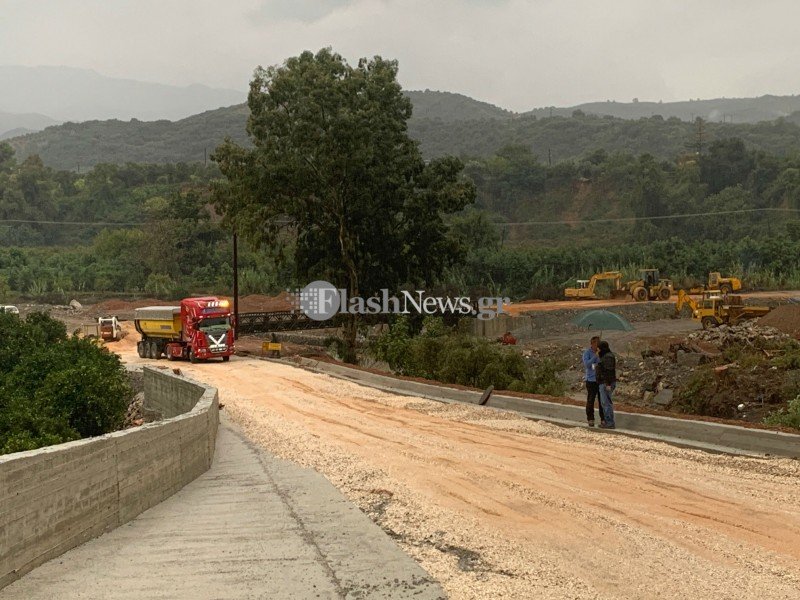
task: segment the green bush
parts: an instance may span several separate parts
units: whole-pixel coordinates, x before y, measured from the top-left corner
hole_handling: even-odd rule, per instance
[[[67,336],[64,324],[42,313],[33,313],[23,320],[14,315],[0,314],[0,454],[25,450],[111,432],[120,427],[133,394],[119,357],[96,345],[90,340]]]
[[[764,419],[764,423],[770,425],[774,425],[790,427],[800,429],[800,394],[797,397],[790,401],[787,408],[773,413],[769,415]]]
[[[491,385],[498,390],[506,390],[553,395],[562,395],[566,387],[557,375],[563,366],[551,360],[544,360],[530,366],[520,353],[510,348],[502,347],[484,338],[475,337],[447,329],[439,318],[425,318],[421,333],[415,336],[411,333],[408,319],[401,317],[372,345],[372,351],[376,358],[386,361],[395,373],[485,389]]]

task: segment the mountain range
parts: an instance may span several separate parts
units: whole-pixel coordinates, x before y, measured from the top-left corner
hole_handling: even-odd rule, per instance
[[[225,136],[246,145],[245,125],[248,113],[243,92],[198,86],[180,87],[109,78],[91,71],[61,67],[0,67],[0,139],[8,138],[20,159],[36,153],[51,167],[77,170],[102,162],[189,162],[206,160]],[[743,138],[750,146],[782,155],[800,148],[800,96],[764,96],[757,98],[726,98],[665,103],[647,102],[596,102],[567,107],[549,107],[518,113],[456,93],[426,90],[405,92],[415,106],[408,129],[428,158],[442,155],[487,156],[508,145],[527,145],[544,160],[565,160],[602,148],[608,151],[648,152],[669,159],[701,142],[734,136]],[[699,116],[706,121],[700,134],[692,121]]]
[[[47,66],[33,67],[8,65],[0,67],[0,115],[0,137],[12,129],[21,128],[37,130],[59,122],[105,119],[177,120],[206,110],[243,102],[247,94],[243,91],[213,88],[203,85],[177,86],[108,77],[91,70],[59,66]],[[48,120],[30,124],[31,113]]]

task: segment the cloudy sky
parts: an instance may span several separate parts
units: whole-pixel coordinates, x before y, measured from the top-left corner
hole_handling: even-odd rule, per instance
[[[62,65],[91,68],[105,75],[181,85],[193,83],[244,90],[255,65],[276,64],[304,50],[330,46],[350,60],[377,54],[399,60],[401,84],[408,89],[430,89],[458,92],[518,111],[544,106],[569,105],[595,100],[677,100],[800,92],[800,47],[796,32],[800,4],[791,0],[515,0],[0,0],[0,65]]]

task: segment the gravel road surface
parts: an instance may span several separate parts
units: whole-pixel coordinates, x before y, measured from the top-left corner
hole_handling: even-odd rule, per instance
[[[703,598],[707,599],[800,598],[800,460],[760,459],[714,455],[583,429],[558,427],[485,408],[445,404],[385,393],[293,367],[235,356],[230,363],[189,364],[160,362],[218,387],[224,408],[254,442],[284,458],[318,470],[376,521],[445,588],[451,598]],[[135,356],[135,333],[115,346],[127,361],[149,363]]]

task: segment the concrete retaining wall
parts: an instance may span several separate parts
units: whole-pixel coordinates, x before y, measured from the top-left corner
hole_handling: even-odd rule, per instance
[[[0,589],[37,566],[84,542],[124,523],[173,494],[209,468],[213,459],[218,423],[218,397],[216,389],[175,375],[169,371],[144,367],[145,406],[162,413],[166,420],[102,436],[0,457]]]
[[[674,418],[663,416],[615,411],[616,432],[700,449],[741,454],[758,454],[800,458],[800,435],[697,420]],[[400,394],[413,395],[434,400],[450,402],[479,403],[481,391],[464,390],[400,379],[394,377],[366,372],[341,365],[301,358],[297,361],[302,366],[350,380],[365,385]],[[585,426],[585,410],[583,406],[526,398],[506,396],[499,393],[491,396],[486,406],[500,409],[511,410],[529,417],[566,425]]]

